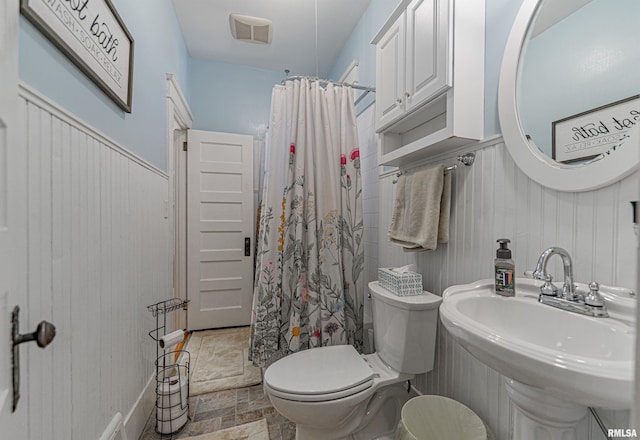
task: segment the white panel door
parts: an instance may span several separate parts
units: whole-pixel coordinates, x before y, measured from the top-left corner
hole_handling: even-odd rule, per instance
[[[26,347],[23,346],[22,364],[23,396],[17,409],[13,414],[11,354],[11,313],[16,303],[22,307],[23,327],[26,323],[24,307],[26,303],[25,271],[26,267],[26,202],[26,151],[18,145],[19,140],[17,115],[18,103],[18,0],[0,1],[0,253],[0,437],[15,440],[23,440],[28,438],[27,419],[27,403],[25,382],[26,364]]]
[[[406,109],[409,111],[447,90],[452,85],[450,69],[449,38],[449,2],[440,0],[414,0],[406,9],[406,72],[405,87]]]
[[[187,294],[190,301],[187,321],[189,330],[193,330],[246,325],[250,323],[253,283],[253,241],[255,226],[253,211],[253,136],[194,130],[188,130],[187,207]]]

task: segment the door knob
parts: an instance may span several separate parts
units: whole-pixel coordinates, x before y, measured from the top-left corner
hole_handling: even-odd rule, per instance
[[[54,325],[46,321],[41,321],[34,332],[25,334],[19,334],[19,307],[15,306],[12,315],[12,359],[13,381],[13,406],[12,411],[15,411],[20,395],[19,391],[20,387],[20,370],[19,345],[25,342],[35,341],[40,348],[45,348],[52,342],[56,334],[56,330]]]
[[[25,342],[35,341],[40,348],[44,348],[50,344],[54,338],[56,333],[56,329],[54,325],[46,321],[41,321],[38,325],[36,329],[33,333],[23,334],[25,335],[17,334],[13,341],[13,345],[18,345]]]

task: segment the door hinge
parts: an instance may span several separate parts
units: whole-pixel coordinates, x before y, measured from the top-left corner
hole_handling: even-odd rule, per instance
[[[186,145],[188,145],[187,141],[184,141],[183,144],[183,151],[186,151],[184,152],[188,151],[188,146]]]

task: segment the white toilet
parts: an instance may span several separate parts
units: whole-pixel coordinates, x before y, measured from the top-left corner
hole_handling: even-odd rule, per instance
[[[434,363],[438,308],[442,297],[426,292],[422,295],[408,296],[397,296],[380,287],[377,282],[370,282],[369,288],[373,301],[373,322],[376,353],[361,356],[351,345],[323,347],[304,351],[285,357],[268,367],[264,376],[264,389],[277,411],[296,424],[296,439],[301,440],[327,440],[384,438],[385,434],[391,436],[399,420],[402,406],[409,398],[406,381],[413,379],[415,375],[431,371]]]

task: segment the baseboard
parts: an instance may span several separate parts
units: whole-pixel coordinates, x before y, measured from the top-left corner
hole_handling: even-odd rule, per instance
[[[155,405],[155,374],[152,374],[144,388],[130,411],[127,415],[124,422],[124,440],[135,440],[140,437],[145,427],[147,421]]]
[[[127,440],[126,435],[124,432],[123,427],[122,416],[119,411],[113,418],[101,436],[99,440]]]

